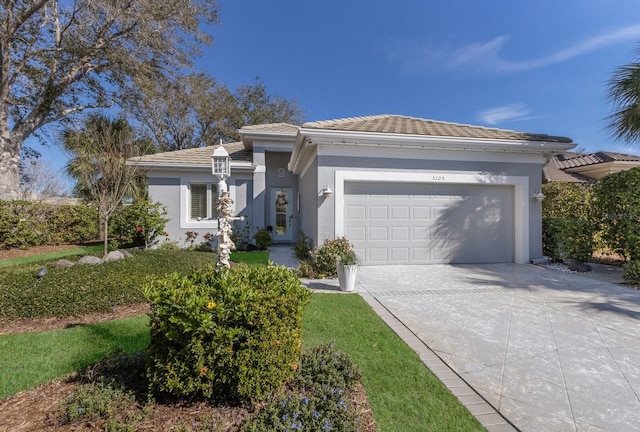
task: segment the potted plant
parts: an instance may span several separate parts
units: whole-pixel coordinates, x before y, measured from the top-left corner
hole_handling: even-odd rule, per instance
[[[343,291],[354,291],[358,265],[357,255],[350,246],[348,249],[340,253],[337,257],[336,265],[340,289]]]

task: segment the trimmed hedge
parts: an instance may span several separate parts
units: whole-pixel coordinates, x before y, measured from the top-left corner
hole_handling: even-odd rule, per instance
[[[640,167],[624,171],[609,174],[602,178],[596,186],[595,193],[597,214],[602,228],[602,239],[610,249],[622,255],[628,260],[640,260]]]
[[[0,270],[0,317],[9,318],[21,318],[67,316],[81,315],[91,312],[102,312],[111,310],[113,306],[139,303],[145,301],[142,289],[146,282],[153,277],[162,277],[177,271],[189,273],[214,262],[214,254],[203,252],[165,251],[155,250],[145,252],[133,251],[134,258],[115,261],[97,265],[78,265],[65,269],[49,269],[47,274],[40,281],[36,277],[37,268],[32,265],[8,267]]]
[[[166,394],[179,397],[245,401],[262,399],[291,379],[300,359],[302,315],[311,293],[303,286],[293,272],[283,267],[254,267],[239,265],[219,273],[212,267],[184,276],[177,274],[149,283],[145,289],[145,294],[152,307],[151,320],[151,341],[148,351],[147,374],[152,392],[159,395]]]
[[[81,243],[98,238],[98,213],[95,208],[84,205],[57,205],[28,201],[0,201],[0,249],[20,248],[25,249],[32,246]]]
[[[543,253],[555,261],[560,261],[568,259],[573,259],[585,262],[590,261],[594,250],[594,243],[595,225],[592,221],[587,219],[567,218],[543,218]]]

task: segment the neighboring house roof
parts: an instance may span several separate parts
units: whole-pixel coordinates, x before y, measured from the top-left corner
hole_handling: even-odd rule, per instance
[[[142,167],[170,167],[211,168],[211,157],[216,146],[207,146],[173,151],[147,155],[131,158],[130,161]],[[252,163],[252,153],[246,150],[242,142],[226,143],[223,146],[229,154],[233,162],[244,163]]]
[[[607,174],[624,170],[640,166],[640,156],[611,152],[600,151],[595,153],[585,154],[570,152],[564,152],[559,154],[553,155],[549,161],[543,168],[543,182],[555,182],[559,181],[574,182],[593,182],[598,180]]]
[[[438,121],[398,115],[375,115],[304,123],[301,128],[310,129],[318,129],[362,132],[385,133],[407,135],[416,135],[471,138],[511,140],[541,141],[550,142],[572,143],[571,138],[543,134],[529,133],[448,122]]]

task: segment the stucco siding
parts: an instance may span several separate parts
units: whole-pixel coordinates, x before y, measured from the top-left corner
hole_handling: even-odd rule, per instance
[[[299,208],[300,210],[298,214],[299,228],[304,234],[312,239],[314,245],[318,245],[319,236],[318,235],[318,221],[317,212],[322,203],[332,199],[319,195],[319,190],[323,188],[319,186],[318,182],[317,159],[311,164],[310,168],[299,177]]]
[[[195,183],[211,184],[211,193],[217,193],[217,179],[213,178],[210,172],[183,172],[173,173],[159,171],[148,172],[149,182],[149,195],[152,201],[161,203],[168,211],[167,217],[169,220],[166,225],[165,230],[170,236],[158,240],[161,242],[167,240],[178,242],[178,246],[189,246],[185,244],[187,231],[197,233],[195,245],[205,241],[204,235],[217,233],[217,222],[215,218],[197,221],[188,219],[189,209],[189,184]],[[234,210],[236,214],[241,214],[251,219],[253,208],[252,204],[253,184],[251,174],[232,172],[232,176],[228,181],[228,188],[234,203]]]

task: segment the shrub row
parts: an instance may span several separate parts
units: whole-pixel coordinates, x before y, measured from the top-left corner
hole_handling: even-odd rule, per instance
[[[39,281],[36,277],[37,267],[29,266],[8,267],[0,270],[0,316],[7,318],[25,318],[81,315],[90,312],[99,312],[108,311],[113,307],[118,305],[133,304],[146,301],[141,289],[151,277],[161,277],[177,271],[188,273],[213,263],[215,258],[211,253],[187,251],[159,251],[133,251],[134,258],[95,265],[78,265],[65,269],[49,269],[48,273]]]
[[[218,273],[212,266],[186,276],[175,274],[148,284],[144,292],[151,305],[151,341],[148,351],[147,378],[154,393],[190,398],[195,397],[243,401],[261,399],[290,379],[298,366],[301,343],[302,314],[311,292],[305,288],[293,272],[283,267],[258,267],[240,265]]]
[[[543,216],[543,245],[545,253],[557,261],[570,258],[585,261],[590,260],[594,247],[611,250],[621,255],[627,260],[635,260],[640,259],[640,191],[640,167],[629,170],[608,174],[595,185],[557,182],[543,185],[543,193],[547,196],[542,206]]]
[[[57,205],[27,201],[0,201],[0,249],[19,248],[23,249],[34,246],[64,244],[77,244],[98,238],[98,213],[95,208],[84,205]]]
[[[567,218],[543,218],[543,251],[545,255],[550,257],[553,261],[561,261],[567,259],[573,259],[586,262],[591,259],[594,249],[594,240],[595,224],[591,221],[587,219]]]

